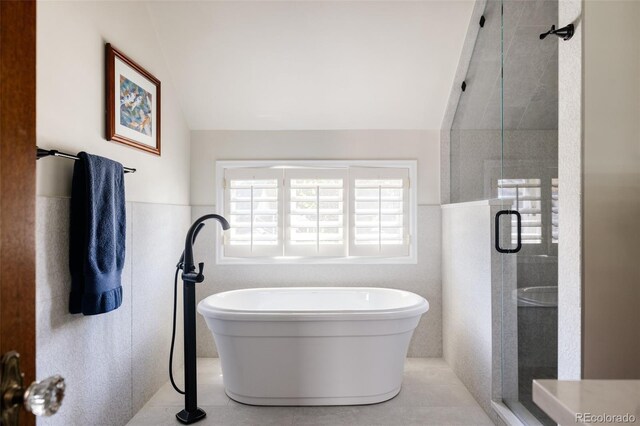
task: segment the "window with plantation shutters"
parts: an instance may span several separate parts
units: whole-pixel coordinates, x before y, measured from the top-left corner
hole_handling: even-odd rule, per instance
[[[216,163],[217,201],[220,210],[230,222],[231,228],[220,235],[217,257],[219,263],[417,263],[417,253],[415,243],[416,212],[415,189],[410,187],[410,180],[416,176],[416,161],[220,161]]]
[[[542,241],[542,212],[541,189],[541,179],[498,179],[498,196],[499,198],[513,201],[513,206],[520,212],[522,220],[522,244],[540,244]],[[515,216],[513,216],[511,230],[513,244],[517,244],[517,224]]]
[[[551,223],[552,243],[558,243],[559,233],[559,187],[558,178],[553,178],[551,184]]]
[[[281,197],[282,189],[282,170],[276,169],[256,169],[229,169],[225,171],[224,185],[225,199],[225,215],[229,220],[231,227],[225,234],[225,243],[224,252],[226,256],[239,257],[270,256],[281,255],[283,243],[280,236],[282,215]]]
[[[303,169],[287,168],[284,172],[285,191],[286,195],[285,204],[286,226],[285,247],[284,256],[347,256],[345,224],[347,169]]]
[[[353,256],[407,256],[409,252],[408,190],[409,186],[409,173],[407,169],[385,168],[371,168],[355,167],[350,169],[351,203],[351,232],[349,252]]]

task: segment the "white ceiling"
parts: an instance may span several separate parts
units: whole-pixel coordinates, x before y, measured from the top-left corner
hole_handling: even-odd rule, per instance
[[[447,0],[415,2],[387,1],[378,2],[292,1],[270,2],[151,2],[148,8],[185,115],[191,129],[279,130],[286,129],[439,129],[447,102],[473,6],[473,0]]]

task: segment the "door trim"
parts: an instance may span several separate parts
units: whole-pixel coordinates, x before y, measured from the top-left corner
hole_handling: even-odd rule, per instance
[[[20,364],[27,384],[35,379],[35,190],[36,102],[36,4],[34,0],[24,1],[0,1],[0,354],[14,349],[21,354]],[[20,420],[20,425],[34,425],[34,416],[23,413]]]

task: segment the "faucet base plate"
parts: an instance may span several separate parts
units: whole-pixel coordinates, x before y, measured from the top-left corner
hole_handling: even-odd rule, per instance
[[[194,423],[202,419],[206,416],[206,412],[197,407],[195,411],[191,411],[183,410],[176,414],[176,418],[183,424],[189,424]]]

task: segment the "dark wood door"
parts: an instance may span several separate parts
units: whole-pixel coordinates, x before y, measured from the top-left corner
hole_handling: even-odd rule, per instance
[[[0,354],[13,350],[19,351],[26,385],[35,380],[35,199],[36,93],[36,2],[30,1],[0,1]],[[33,415],[22,412],[21,425],[34,425],[35,421]]]

